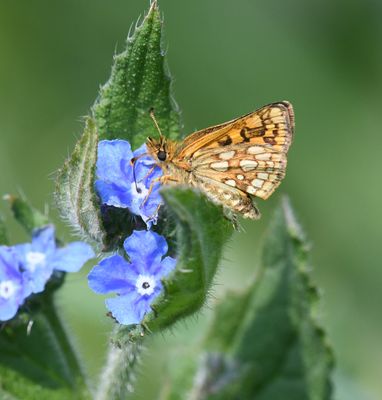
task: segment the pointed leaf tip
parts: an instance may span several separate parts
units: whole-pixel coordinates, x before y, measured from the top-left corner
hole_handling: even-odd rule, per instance
[[[148,136],[152,136],[156,134],[155,128],[149,114],[149,109],[154,109],[156,118],[161,129],[171,139],[178,139],[180,130],[180,115],[179,110],[172,96],[171,79],[162,49],[162,21],[156,1],[152,1],[148,12],[140,25],[136,26],[135,30],[128,38],[126,48],[123,52],[115,56],[110,77],[106,84],[101,87],[99,95],[92,109],[99,131],[101,139],[112,139],[116,138],[129,140],[134,150],[145,142]]]

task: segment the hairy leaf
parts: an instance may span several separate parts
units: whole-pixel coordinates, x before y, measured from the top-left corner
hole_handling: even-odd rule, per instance
[[[139,147],[148,137],[156,134],[155,128],[149,114],[149,110],[153,109],[159,125],[166,136],[174,140],[178,137],[180,128],[178,107],[172,97],[170,88],[171,80],[164,58],[164,53],[161,46],[162,23],[156,0],[152,4],[148,13],[141,24],[137,26],[133,34],[128,37],[125,51],[115,56],[110,78],[106,84],[102,87],[98,98],[93,108],[94,116],[98,126],[101,139],[111,139],[116,138],[129,140],[133,148]]]
[[[318,326],[313,314],[317,296],[317,290],[310,282],[307,272],[308,267],[306,242],[287,202],[286,200],[276,213],[264,243],[262,258],[262,275],[248,292],[241,295],[231,295],[217,308],[215,321],[211,329],[207,343],[207,350],[224,354],[225,374],[229,371],[229,365],[234,365],[235,374],[227,375],[232,380],[215,393],[208,393],[208,387],[204,387],[202,398],[215,399],[230,399],[235,398],[246,399],[273,400],[289,398],[297,400],[319,400],[330,399],[331,395],[330,374],[332,366],[332,356],[322,329]]]
[[[327,400],[331,398],[330,375],[333,361],[331,351],[327,344],[324,332],[317,324],[314,314],[317,298],[317,289],[311,284],[307,271],[308,266],[306,242],[288,204],[286,200],[276,213],[264,242],[262,257],[262,273],[245,293],[230,293],[216,308],[213,322],[204,345],[203,356],[193,360],[197,365],[192,388],[178,383],[189,381],[188,373],[176,377],[173,386],[177,391],[170,391],[166,399],[174,399],[178,396],[191,399],[226,400],[236,399],[245,400],[282,400],[286,399],[301,400]]]
[[[67,160],[58,174],[55,195],[57,205],[63,218],[67,220],[72,227],[86,239],[102,243],[104,235],[102,230],[102,226],[99,202],[94,190],[94,186],[95,166],[97,158],[98,135],[95,123],[91,118],[87,118],[84,133],[76,145],[71,157]]]

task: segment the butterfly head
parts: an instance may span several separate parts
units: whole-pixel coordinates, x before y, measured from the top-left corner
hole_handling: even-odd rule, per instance
[[[154,139],[150,137],[147,140],[146,144],[147,150],[151,157],[152,157],[159,163],[164,163],[170,161],[172,154],[171,150],[172,148],[172,142],[168,141],[163,135],[158,139]]]

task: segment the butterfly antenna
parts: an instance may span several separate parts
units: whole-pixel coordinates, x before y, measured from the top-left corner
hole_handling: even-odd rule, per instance
[[[161,140],[164,137],[161,131],[158,123],[156,119],[154,114],[154,110],[152,108],[150,111],[150,116],[152,119],[156,127],[156,129],[158,130]]]

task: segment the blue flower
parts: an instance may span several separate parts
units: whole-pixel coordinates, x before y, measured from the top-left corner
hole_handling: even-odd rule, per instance
[[[133,153],[129,142],[122,140],[105,140],[99,142],[96,174],[98,179],[95,183],[96,189],[103,204],[121,208],[127,208],[134,214],[140,216],[149,228],[156,223],[159,206],[162,202],[159,192],[160,187],[160,183],[153,181],[162,175],[162,170],[158,167],[150,156],[145,155],[147,146],[143,145]],[[137,158],[133,168],[131,161],[133,157]],[[148,192],[152,184],[151,194]]]
[[[19,307],[23,304],[26,297],[30,294],[30,290],[28,286],[24,275],[19,268],[20,261],[14,248],[6,246],[0,246],[0,321],[7,321],[15,316]]]
[[[20,260],[20,265],[30,291],[34,293],[38,293],[43,291],[46,283],[51,276],[54,270],[69,272],[78,272],[85,262],[94,257],[94,252],[90,246],[82,242],[73,242],[64,247],[57,247],[55,237],[55,229],[51,224],[45,227],[34,231],[32,239],[32,243],[21,244],[14,246]]]
[[[175,268],[176,260],[170,257],[164,257],[168,250],[165,238],[151,231],[136,231],[124,241],[124,248],[129,257],[130,263],[119,255],[114,255],[103,260],[89,273],[88,280],[90,288],[99,294],[117,293],[118,296],[106,300],[106,305],[118,322],[125,325],[136,324],[140,323],[146,313],[150,311],[150,306],[155,298],[159,295],[162,289],[161,279],[166,276]]]

